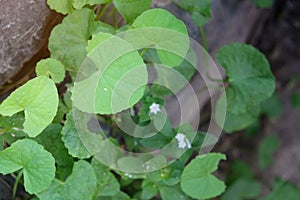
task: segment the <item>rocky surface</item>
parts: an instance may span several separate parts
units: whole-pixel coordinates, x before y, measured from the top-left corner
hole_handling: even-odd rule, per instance
[[[27,62],[47,43],[48,37],[51,29],[55,23],[57,15],[48,8],[46,4],[46,0],[27,0],[23,1],[17,0],[0,0],[0,76],[0,85],[2,85],[19,71],[24,65]]]

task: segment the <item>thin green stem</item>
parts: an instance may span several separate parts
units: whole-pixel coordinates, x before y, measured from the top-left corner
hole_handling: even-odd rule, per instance
[[[13,199],[17,198],[16,197],[17,188],[20,180],[23,174],[23,170],[21,170],[16,178],[13,188]]]
[[[146,48],[145,49],[144,48],[140,54],[141,57],[150,49]]]
[[[111,4],[112,1],[111,1],[106,4],[105,5],[101,10],[99,14],[96,16],[95,20],[97,21],[101,19],[101,18],[104,14]]]
[[[206,34],[203,26],[200,26],[199,28],[202,41],[203,46],[205,51],[204,54],[205,52],[205,63],[204,68],[205,66],[205,72],[208,79],[215,82],[223,82],[223,80],[216,79],[212,77],[211,76],[209,72],[208,63],[209,58],[208,55],[208,46]]]

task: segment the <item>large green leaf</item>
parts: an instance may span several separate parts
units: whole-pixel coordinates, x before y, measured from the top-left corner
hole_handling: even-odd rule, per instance
[[[268,62],[264,55],[252,46],[244,44],[232,44],[223,47],[218,51],[216,57],[221,66],[225,69],[228,78],[229,86],[226,90],[227,109],[226,113],[232,120],[226,120],[224,129],[228,132],[241,129],[251,124],[250,121],[254,122],[253,117],[255,118],[259,113],[258,111],[261,103],[271,97],[275,89],[275,81]],[[217,109],[217,113],[222,111],[222,109]],[[238,123],[232,122],[236,120],[240,121]],[[228,123],[232,123],[229,126]]]
[[[25,115],[24,130],[30,137],[34,137],[41,133],[52,121],[56,115],[58,104],[58,95],[56,87],[53,81],[48,78],[44,76],[40,76],[29,81],[25,84],[13,92],[8,98],[4,100],[0,107],[0,114],[7,116],[11,116],[14,114],[24,110]]]
[[[144,48],[153,48],[157,49],[157,52],[161,62],[166,65],[172,67],[177,66],[181,64],[188,51],[189,47],[189,41],[187,29],[184,23],[177,18],[169,12],[163,9],[152,9],[142,13],[134,22],[132,25],[132,29],[138,29],[134,31],[132,36],[130,32],[126,33],[126,39],[132,43],[136,47],[142,46]]]
[[[129,23],[133,22],[136,18],[137,17],[145,11],[149,9],[151,5],[152,0],[142,0],[144,1],[138,0],[113,0],[113,2],[115,6],[122,16],[123,16],[127,23]]]
[[[67,114],[65,125],[63,128],[61,132],[62,136],[62,139],[65,145],[68,150],[69,154],[73,156],[73,157],[82,158],[88,158],[92,155],[91,154],[87,149],[83,143],[81,139],[75,124],[75,122],[73,118],[73,113],[72,111]]]
[[[56,165],[57,163],[57,168],[56,173],[59,178],[63,179],[69,174],[72,169],[73,165],[74,162],[72,157],[70,156],[61,139],[61,134],[60,134],[62,127],[60,124],[50,124],[40,135],[33,139],[36,141],[40,144],[48,151],[52,154],[55,159]]]
[[[75,106],[82,111],[92,113],[109,114],[116,113],[131,107],[141,99],[144,93],[144,88],[148,81],[148,77],[146,67],[142,59],[139,55],[137,51],[133,49],[131,45],[126,41],[122,39],[106,33],[99,33],[92,38],[88,45],[88,59],[81,71],[86,72],[86,77],[80,77],[78,81],[74,83],[73,101]]]
[[[92,10],[84,8],[84,9],[74,11],[73,13],[65,17],[61,24],[57,25],[52,31],[49,40],[49,48],[52,57],[62,62],[66,68],[66,69],[75,71],[79,68],[87,53],[86,49],[87,43],[95,29],[97,24],[94,20],[94,14]]]
[[[36,195],[41,199],[39,200],[92,200],[94,195],[96,191],[97,184],[96,183],[96,176],[94,171],[91,165],[87,161],[80,160],[74,164],[73,170],[71,175],[67,178],[65,182],[63,182],[57,179],[54,180],[48,189]]]
[[[59,83],[62,82],[65,76],[65,72],[64,67],[62,64],[62,63],[55,59],[51,58],[47,58],[38,62],[36,68],[36,74],[39,76],[43,75],[48,76],[50,76],[55,83]]]
[[[261,188],[260,183],[254,180],[250,179],[244,179],[242,178],[232,184],[226,191],[222,196],[221,200],[236,200],[253,199],[257,199],[261,191]]]
[[[212,173],[217,170],[217,167],[220,160],[224,160],[226,159],[225,155],[217,153],[210,153],[210,154],[199,156],[194,159],[191,163],[186,166],[181,177],[181,187],[184,192],[188,195],[194,198],[199,199],[206,199],[218,196],[219,195],[224,192],[225,188],[225,184],[221,181],[211,174]]]
[[[31,194],[35,194],[40,192],[48,188],[55,176],[55,161],[51,154],[45,150],[41,145],[34,141],[29,139],[22,139],[24,140],[19,140],[11,145],[10,147],[0,152],[0,173],[5,175],[22,169],[24,176],[24,184],[26,191]]]

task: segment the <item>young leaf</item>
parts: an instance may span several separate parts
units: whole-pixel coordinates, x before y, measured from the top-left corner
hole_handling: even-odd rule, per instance
[[[109,168],[95,159],[92,160],[92,165],[94,169],[96,175],[97,181],[97,190],[96,195],[97,197],[108,196],[113,196],[117,195],[120,191],[120,185],[113,173],[111,173]]]
[[[52,57],[62,62],[66,68],[66,69],[76,71],[80,66],[83,60],[85,59],[87,52],[86,50],[87,42],[96,28],[96,23],[94,20],[94,14],[92,10],[84,8],[84,9],[74,11],[73,13],[65,17],[61,24],[57,25],[52,31],[49,40],[49,48]]]
[[[0,173],[5,175],[19,170],[23,170],[24,178],[24,183],[25,189],[28,193],[32,194],[36,194],[48,188],[55,176],[55,161],[51,154],[44,149],[41,145],[34,141],[29,139],[22,139],[24,140],[19,140],[6,149],[0,152]]]
[[[34,137],[41,133],[52,121],[56,115],[58,104],[58,96],[57,89],[53,81],[48,78],[44,76],[40,76],[33,79],[29,81],[25,84],[10,94],[10,96],[6,99],[3,102],[0,106],[0,114],[7,116],[11,116],[14,114],[24,110],[25,115],[24,130],[30,137]]]
[[[228,78],[229,86],[226,90],[227,108],[226,114],[231,115],[231,121],[227,120],[225,122],[225,130],[229,132],[243,128],[244,128],[254,122],[253,118],[258,115],[258,105],[270,97],[273,93],[275,89],[275,81],[268,62],[264,55],[252,46],[244,44],[232,44],[223,47],[218,51],[216,57],[221,66],[225,68]],[[239,123],[231,122],[234,120],[239,120]],[[217,109],[217,113],[222,111]],[[232,123],[230,126],[226,123]],[[239,116],[243,116],[240,119]]]
[[[75,157],[83,159],[84,158],[88,158],[92,155],[91,154],[87,149],[84,144],[83,144],[75,124],[75,122],[73,118],[73,112],[71,111],[67,114],[66,119],[65,125],[63,128],[61,132],[62,136],[62,141],[64,142],[65,146],[68,150],[69,154]]]
[[[69,14],[73,12],[72,1],[74,0],[47,0],[47,3],[51,9],[52,9],[59,13],[65,14]]]
[[[271,165],[273,161],[273,157],[272,159],[274,153],[279,147],[280,143],[279,138],[275,135],[268,135],[270,136],[266,136],[260,143],[258,149],[258,161],[259,166],[261,169],[265,169]]]
[[[189,41],[187,29],[184,23],[178,19],[173,15],[169,12],[163,9],[152,9],[142,13],[134,22],[132,25],[132,29],[137,29],[137,32],[133,32],[135,37],[140,30],[140,33],[143,38],[143,43],[142,45],[140,40],[138,40],[134,37],[130,38],[129,33],[127,34],[125,39],[132,43],[135,46],[148,46],[144,44],[149,44],[148,47],[156,49],[161,62],[166,65],[172,67],[180,65],[187,53],[189,48]]]
[[[158,191],[158,187],[149,179],[145,179],[142,183],[142,189],[141,198],[144,199],[151,199],[156,195]]]
[[[60,124],[50,124],[40,135],[33,139],[36,141],[40,144],[48,151],[52,154],[55,159],[56,165],[57,163],[57,168],[56,172],[57,176],[63,179],[68,175],[69,175],[69,171],[71,171],[74,163],[73,158],[69,155],[67,150],[64,145],[61,139],[61,134],[60,134],[62,127]]]
[[[211,0],[200,0],[202,1],[196,0],[180,0],[179,5],[179,6],[185,10],[187,10],[191,15],[191,17],[193,21],[196,25],[200,27],[203,26],[210,20],[211,16]]]
[[[54,180],[48,189],[36,195],[42,200],[55,200],[59,199],[86,200],[92,200],[94,195],[96,191],[96,176],[92,167],[88,162],[81,160],[74,164],[73,170],[71,175],[67,178],[65,182],[63,182],[57,179]]]
[[[65,72],[64,67],[61,62],[58,61],[58,60],[51,58],[46,58],[48,59],[44,59],[38,62],[36,68],[36,74],[39,76],[43,75],[46,76],[50,76],[55,83],[59,83],[62,82],[65,76]]]
[[[115,6],[121,15],[123,16],[127,23],[131,23],[141,14],[145,11],[149,9],[151,5],[152,0],[142,0],[144,1],[138,0],[113,0],[113,2]]]
[[[261,187],[260,183],[254,180],[248,179],[244,179],[242,178],[232,184],[226,191],[223,195],[222,194],[221,200],[236,200],[253,199],[257,199],[257,198],[261,191]]]
[[[73,101],[75,106],[82,111],[92,113],[109,114],[116,113],[131,107],[141,99],[144,93],[144,88],[148,81],[148,76],[146,66],[137,51],[136,52],[127,41],[107,33],[99,33],[92,38],[88,45],[88,57],[90,61],[86,66],[94,70],[91,74],[86,77],[83,77],[84,80],[74,83]]]
[[[225,184],[221,181],[211,174],[212,173],[217,170],[217,167],[220,160],[225,160],[226,156],[222,154],[214,153],[210,153],[210,154],[199,156],[192,160],[191,163],[186,166],[181,177],[181,187],[184,192],[193,198],[200,199],[206,199],[218,196],[219,195],[224,192],[225,188]]]

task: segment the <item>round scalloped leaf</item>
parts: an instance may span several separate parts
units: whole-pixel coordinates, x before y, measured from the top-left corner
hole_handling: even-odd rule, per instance
[[[184,23],[166,10],[162,9],[152,9],[142,13],[134,22],[132,25],[132,29],[141,29],[142,32],[141,35],[143,38],[143,42],[151,44],[150,48],[154,48],[156,49],[161,62],[166,65],[172,67],[177,66],[181,64],[188,51],[189,47],[189,39],[187,29]],[[145,28],[157,28],[152,30],[150,29],[142,29]],[[134,41],[134,43],[141,42],[138,40]]]
[[[222,154],[216,153],[210,153],[210,154],[199,156],[192,160],[191,163],[186,166],[181,177],[181,187],[184,192],[193,198],[198,199],[207,199],[215,197],[219,195],[224,192],[225,188],[225,184],[220,180],[211,174],[217,170],[220,160],[225,160],[226,156]]]
[[[113,2],[116,8],[122,16],[123,16],[127,23],[130,23],[136,19],[136,17],[137,17],[145,11],[149,9],[151,5],[152,0],[113,0]]]
[[[83,8],[84,9],[74,11],[73,13],[65,17],[61,24],[57,25],[52,31],[49,40],[49,48],[52,57],[62,62],[67,70],[77,71],[86,56],[87,52],[86,50],[87,42],[96,28],[96,23],[94,20],[94,15],[93,11],[89,9]]]
[[[41,133],[52,121],[56,115],[58,104],[58,95],[56,86],[52,80],[44,76],[39,76],[29,81],[25,84],[13,92],[11,94],[0,106],[0,114],[7,116],[11,116],[14,114],[24,110],[25,115],[24,130],[30,137],[34,137]]]
[[[34,141],[29,139],[22,139],[24,140],[19,140],[6,149],[0,152],[0,173],[4,174],[4,175],[15,172],[21,169],[23,170],[24,178],[24,185],[27,192],[31,194],[35,194],[47,189],[55,177],[55,161],[51,154],[44,149],[41,145]]]
[[[43,75],[46,76],[50,76],[55,83],[59,83],[63,81],[65,76],[65,72],[63,64],[57,60],[52,58],[46,58],[48,59],[44,59],[38,62],[36,68],[36,74],[39,76]]]
[[[74,164],[72,174],[67,178],[65,182],[63,182],[57,179],[54,180],[48,189],[38,194],[37,195],[39,199],[44,200],[92,200],[96,191],[97,182],[95,173],[93,168],[87,161],[80,160]]]
[[[77,82],[75,82],[73,92],[73,105],[84,112],[106,114],[116,113],[131,107],[141,99],[144,93],[144,88],[148,81],[148,76],[146,66],[137,51],[133,49],[132,45],[122,39],[107,33],[98,33],[100,34],[94,35],[87,48],[89,52],[88,57],[89,62],[85,62],[80,71],[91,73],[86,77],[79,77]]]
[[[248,111],[254,106],[258,105],[262,102],[266,100],[271,97],[275,89],[275,80],[270,68],[269,64],[267,60],[263,54],[253,47],[249,45],[243,44],[231,44],[223,47],[218,51],[216,57],[221,66],[226,70],[226,74],[229,82],[229,86],[226,90],[227,104],[227,110],[235,114],[244,113]]]

